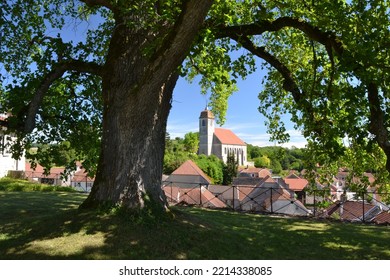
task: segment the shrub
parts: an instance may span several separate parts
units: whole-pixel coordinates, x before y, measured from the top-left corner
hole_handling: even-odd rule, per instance
[[[28,180],[15,179],[7,177],[5,177],[0,179],[0,191],[33,191],[50,192],[54,191],[69,192],[77,192],[72,188],[70,187],[56,186],[47,185],[35,182],[27,181]]]

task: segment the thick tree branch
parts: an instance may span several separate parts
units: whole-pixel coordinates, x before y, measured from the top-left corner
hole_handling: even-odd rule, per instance
[[[149,74],[155,75],[156,71],[161,71],[161,78],[164,80],[182,63],[190,48],[213,2],[212,0],[192,0],[190,1],[184,1],[182,7],[181,13],[172,28],[167,32],[169,32],[165,37],[163,42],[154,55],[154,62]]]
[[[70,60],[66,61],[63,61],[59,64],[51,71],[44,76],[39,86],[35,91],[34,95],[32,99],[28,105],[25,112],[25,120],[23,130],[24,133],[29,133],[34,129],[35,125],[35,118],[39,108],[45,95],[49,89],[52,84],[58,79],[62,77],[65,72],[70,71],[76,71],[82,73],[88,73],[101,76],[102,74],[102,67],[97,64],[89,62],[85,62],[77,60]]]
[[[92,7],[105,7],[113,11],[115,10],[115,8],[113,4],[112,4],[110,0],[79,0],[82,2],[86,4],[87,6]]]
[[[300,110],[308,116],[315,124],[311,132],[315,132],[318,136],[323,134],[322,127],[324,123],[324,120],[316,120],[314,110],[312,105],[309,101],[305,92],[301,91],[299,87],[294,78],[293,74],[289,68],[277,58],[268,52],[267,52],[265,48],[256,46],[249,38],[244,36],[236,37],[232,36],[232,40],[233,39],[242,44],[242,46],[255,55],[263,59],[278,71],[282,76],[284,80],[283,85],[283,89],[291,93],[295,102]]]
[[[325,46],[330,57],[333,58],[333,53],[332,55],[331,50],[335,51],[337,55],[341,55],[343,53],[344,49],[340,41],[333,33],[327,32],[322,31],[320,28],[313,26],[309,23],[299,19],[288,17],[281,17],[273,21],[264,20],[256,22],[252,24],[243,25],[237,26],[222,26],[217,27],[216,37],[219,38],[237,36],[247,36],[260,35],[266,32],[275,32],[288,27],[294,28],[299,30],[305,33],[309,38],[322,44]]]
[[[258,57],[263,59],[278,71],[282,76],[284,80],[283,87],[285,90],[291,93],[296,103],[302,106],[305,111],[310,111],[310,105],[305,98],[305,94],[299,89],[299,87],[295,81],[292,73],[286,65],[285,65],[273,55],[266,51],[264,47],[259,47],[252,43],[252,42],[249,38],[245,36],[241,36],[231,35],[231,38],[242,44],[243,47]]]
[[[390,170],[390,140],[384,120],[384,112],[382,111],[377,84],[373,81],[367,80],[365,77],[366,70],[369,66],[361,63],[345,50],[341,41],[335,34],[321,30],[320,28],[313,26],[309,23],[302,20],[288,17],[282,17],[272,21],[260,21],[252,24],[237,26],[222,26],[217,27],[216,36],[218,38],[228,37],[237,41],[254,54],[266,61],[276,69],[277,69],[284,79],[283,88],[292,93],[294,99],[297,104],[302,106],[310,111],[311,105],[306,100],[302,102],[304,95],[299,89],[293,78],[292,74],[287,67],[270,54],[266,52],[264,48],[255,46],[249,38],[249,36],[260,35],[266,32],[274,32],[289,27],[297,29],[303,32],[308,38],[321,44],[325,47],[334,70],[335,68],[334,61],[334,56],[338,56],[340,60],[344,57],[348,57],[347,62],[353,64],[347,65],[350,70],[367,85],[368,98],[370,109],[370,132],[375,135],[377,142],[387,155],[387,169]],[[331,82],[334,78],[334,71],[331,74]],[[328,92],[331,89],[329,85]]]
[[[387,170],[390,170],[390,144],[388,132],[386,128],[384,118],[384,114],[381,108],[381,102],[379,96],[379,91],[377,85],[371,81],[367,87],[369,104],[370,112],[370,132],[375,135],[375,138],[379,146],[383,149],[387,156],[387,160],[386,164]]]

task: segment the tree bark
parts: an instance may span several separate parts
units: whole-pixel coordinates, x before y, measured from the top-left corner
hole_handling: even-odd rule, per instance
[[[117,205],[132,209],[142,209],[148,201],[164,212],[166,205],[165,196],[161,188],[163,161],[165,146],[166,123],[171,106],[172,93],[178,76],[173,75],[161,86],[160,90],[141,90],[135,93],[128,93],[126,98],[115,98],[106,104],[104,108],[102,142],[98,170],[93,188],[87,200],[83,203],[82,207],[93,207],[100,206],[105,204],[109,206]]]
[[[103,91],[103,126],[101,150],[95,183],[89,196],[81,207],[116,206],[138,210],[144,208],[147,201],[151,201],[162,210],[166,207],[166,201],[161,189],[161,182],[167,118],[169,113],[173,89],[178,78],[177,74],[168,75],[163,79],[157,68],[151,71],[153,61],[142,53],[148,44],[147,33],[143,30],[130,30],[125,25],[118,26],[113,36],[102,81]]]
[[[172,95],[178,76],[177,69],[185,58],[212,4],[211,0],[194,0],[183,2],[181,12],[178,16],[175,23],[160,29],[151,29],[147,27],[126,24],[128,14],[115,14],[116,22],[102,76],[103,102],[103,129],[101,151],[95,183],[89,196],[80,207],[95,207],[103,205],[113,206],[118,205],[128,209],[139,210],[147,207],[152,210],[165,211],[167,204],[161,185],[165,144],[166,126],[171,104]],[[97,1],[87,1],[91,3]]]

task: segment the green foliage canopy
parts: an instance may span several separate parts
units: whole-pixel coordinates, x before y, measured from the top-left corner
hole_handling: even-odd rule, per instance
[[[179,72],[192,80],[199,75],[203,94],[210,94],[210,105],[220,123],[224,121],[228,98],[236,89],[236,79],[243,79],[257,69],[256,59],[261,59],[268,73],[263,82],[263,89],[259,95],[261,105],[258,110],[268,118],[268,129],[275,141],[286,142],[289,136],[281,120],[284,113],[290,113],[297,129],[302,130],[313,152],[335,159],[347,152],[342,140],[347,139],[357,151],[372,151],[376,144],[386,155],[386,169],[390,170],[389,106],[390,58],[389,2],[384,0],[318,1],[273,1],[259,0],[229,1],[215,0]],[[150,59],[164,48],[169,36],[161,31],[165,26],[180,25],[181,1],[64,0],[40,1],[7,0],[0,2],[0,31],[1,107],[12,115],[7,122],[10,129],[23,132],[18,151],[34,143],[46,144],[67,141],[91,166],[98,161],[101,127],[104,110],[102,96],[102,67],[105,63],[119,15],[126,20],[122,23],[137,30],[148,30],[150,34],[160,34],[146,44],[139,55]],[[61,30],[73,30],[83,37],[69,38]],[[91,24],[91,17],[97,25]]]
[[[255,159],[255,163],[254,161],[255,167],[262,168],[270,168],[271,162],[271,161],[266,155],[262,155],[264,156],[261,156]]]

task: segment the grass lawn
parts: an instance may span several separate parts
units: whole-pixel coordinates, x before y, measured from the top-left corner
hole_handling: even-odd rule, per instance
[[[298,218],[285,218],[202,209],[189,207],[172,209],[175,217],[159,221],[143,220],[135,220],[117,213],[105,213],[94,211],[80,211],[77,206],[86,198],[85,194],[67,192],[9,191],[0,191],[0,259],[277,259],[281,260],[296,259],[390,259],[390,227],[325,221],[306,220]]]

